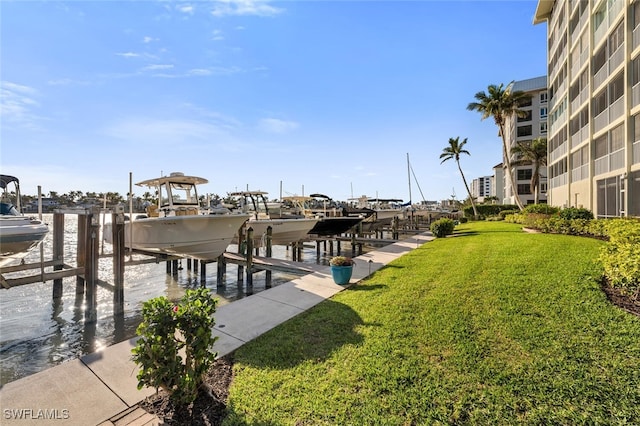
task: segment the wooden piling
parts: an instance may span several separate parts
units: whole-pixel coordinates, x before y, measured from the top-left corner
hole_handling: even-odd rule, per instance
[[[265,241],[266,239],[266,252],[265,254],[267,258],[272,257],[272,227],[268,225],[266,235]],[[265,279],[266,283],[265,284],[266,288],[270,288],[272,280],[272,271],[267,269]]]
[[[113,294],[114,314],[119,314],[124,312],[124,282],[125,260],[126,249],[125,246],[125,234],[124,215],[121,213],[112,213],[112,231],[113,253],[114,296]]]
[[[253,228],[249,227],[247,231],[247,235],[246,242],[247,240],[246,261],[246,278],[248,287],[253,287],[253,272],[252,268],[253,254]]]
[[[53,259],[56,263],[53,268],[54,271],[59,271],[63,269],[64,257],[64,214],[58,213],[54,213],[53,218],[53,242],[52,253]],[[53,280],[53,298],[56,299],[62,297],[63,291],[63,278],[57,278]]]
[[[217,282],[217,286],[219,287],[223,286],[223,280],[226,273],[226,261],[223,253],[218,257],[217,262],[217,272],[216,276]]]

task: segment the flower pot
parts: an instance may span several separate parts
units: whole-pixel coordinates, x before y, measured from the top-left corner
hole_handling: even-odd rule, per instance
[[[331,266],[331,271],[334,282],[339,285],[344,285],[349,284],[352,274],[353,268],[353,264],[348,266]]]

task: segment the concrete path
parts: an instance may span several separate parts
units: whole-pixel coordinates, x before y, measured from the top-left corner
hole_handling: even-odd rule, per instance
[[[0,421],[1,425],[42,425],[47,424],[117,426],[138,426],[163,424],[158,418],[137,407],[138,403],[156,391],[148,388],[137,390],[137,367],[131,360],[131,350],[135,345],[136,337],[105,349],[7,384],[0,389],[0,407],[2,411]],[[214,334],[219,337],[214,347],[220,357],[228,354],[251,340],[341,291],[346,287],[334,284],[329,266],[322,270],[219,307],[215,314]],[[427,232],[408,238],[355,258],[356,263],[350,284],[354,284],[400,256],[434,238]]]

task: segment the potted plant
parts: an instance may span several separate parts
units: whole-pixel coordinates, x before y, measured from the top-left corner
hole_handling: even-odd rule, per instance
[[[353,267],[356,264],[352,258],[343,256],[336,256],[331,258],[329,263],[331,267],[332,276],[335,283],[340,285],[344,285],[348,284],[350,280],[352,275]]]

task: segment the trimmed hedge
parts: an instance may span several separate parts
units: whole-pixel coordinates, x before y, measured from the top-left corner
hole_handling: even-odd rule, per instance
[[[482,204],[476,206],[477,211],[480,218],[485,218],[489,216],[494,216],[499,215],[501,211],[506,210],[519,210],[517,205],[500,204]],[[473,208],[470,206],[463,209],[464,216],[473,218],[474,216]]]
[[[437,238],[442,238],[448,235],[452,234],[455,227],[455,224],[453,220],[448,218],[443,218],[436,221],[431,224],[430,229],[433,235]]]

